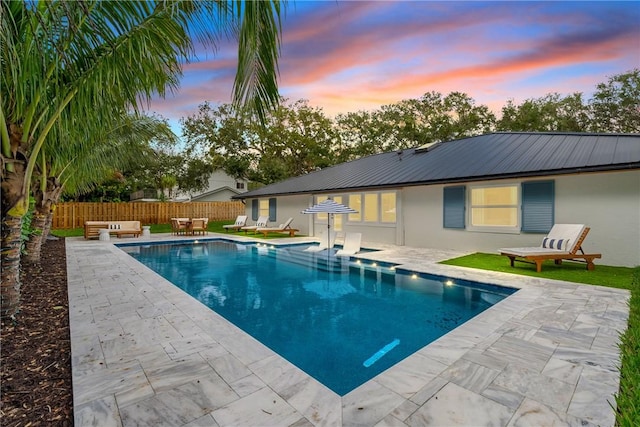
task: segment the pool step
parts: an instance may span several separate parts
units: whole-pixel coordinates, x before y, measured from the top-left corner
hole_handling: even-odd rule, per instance
[[[333,273],[337,273],[348,272],[349,267],[352,263],[349,257],[337,257],[332,254],[328,257],[326,251],[318,252],[305,252],[297,249],[281,248],[275,250],[265,246],[254,248],[259,254],[270,257],[323,271]]]

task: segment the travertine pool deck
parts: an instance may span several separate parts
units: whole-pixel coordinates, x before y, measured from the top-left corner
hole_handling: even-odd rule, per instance
[[[184,237],[154,234],[149,238],[121,238],[107,242],[70,237],[66,241],[70,318],[75,426],[469,426],[614,425],[615,394],[619,383],[619,336],[627,326],[629,292],[621,290],[440,265],[436,262],[463,254],[456,252],[362,243],[382,250],[361,255],[365,258],[398,263],[411,270],[519,288],[519,291],[341,398],[290,363],[113,245],[119,243],[188,239]],[[209,234],[207,238],[218,237],[246,240],[243,236]],[[291,244],[295,239],[281,239],[285,243]]]

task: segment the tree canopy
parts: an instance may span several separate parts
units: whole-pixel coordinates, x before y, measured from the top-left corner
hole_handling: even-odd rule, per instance
[[[263,126],[258,126],[246,117],[247,111],[238,113],[228,104],[214,105],[208,102],[201,105],[197,113],[182,119],[183,132],[189,152],[199,152],[214,166],[237,178],[243,178],[264,184],[271,183],[367,155],[478,135],[495,131],[558,132],[607,132],[640,133],[640,70],[633,70],[610,78],[606,83],[597,84],[592,98],[585,100],[582,92],[564,95],[553,93],[516,103],[512,99],[506,102],[499,118],[485,105],[479,105],[467,94],[455,92],[444,95],[437,92],[428,92],[419,98],[403,100],[371,111],[361,111],[339,114],[333,119],[326,116],[320,108],[310,107],[307,100],[291,101],[283,100],[279,107],[266,115]]]

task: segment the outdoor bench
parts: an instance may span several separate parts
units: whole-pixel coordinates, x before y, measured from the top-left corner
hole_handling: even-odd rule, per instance
[[[142,232],[140,221],[86,221],[84,225],[84,238],[87,239],[99,237],[99,229],[108,229],[110,235],[115,235],[119,238],[123,235],[132,235],[138,238]]]

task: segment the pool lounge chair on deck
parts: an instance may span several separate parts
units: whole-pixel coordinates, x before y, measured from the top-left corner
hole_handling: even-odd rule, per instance
[[[242,227],[246,226],[246,222],[248,217],[247,215],[238,215],[234,224],[227,225],[223,225],[223,227],[227,233],[230,229],[235,231],[239,231]]]
[[[362,233],[346,232],[345,235],[343,248],[336,252],[336,256],[346,256],[353,255],[360,251],[361,239]]]
[[[255,232],[258,228],[262,228],[267,227],[269,218],[267,217],[269,216],[260,216],[256,222],[256,224],[251,226],[244,226],[239,229],[245,232],[245,235],[249,231],[253,231]]]
[[[293,222],[293,218],[289,218],[285,223],[281,224],[277,227],[260,227],[256,229],[256,233],[263,233],[266,238],[269,233],[275,232],[280,233],[288,233],[291,237],[295,236],[295,233],[300,230],[291,228],[290,224]]]
[[[541,246],[537,247],[507,248],[499,249],[500,254],[506,256],[510,259],[510,266],[514,267],[514,261],[536,264],[536,272],[541,272],[543,260],[554,260],[555,264],[561,264],[562,260],[569,260],[581,262],[585,262],[588,270],[593,270],[595,267],[593,260],[597,258],[601,258],[601,254],[585,254],[581,246],[590,229],[583,224],[555,224],[549,233],[543,240]]]

